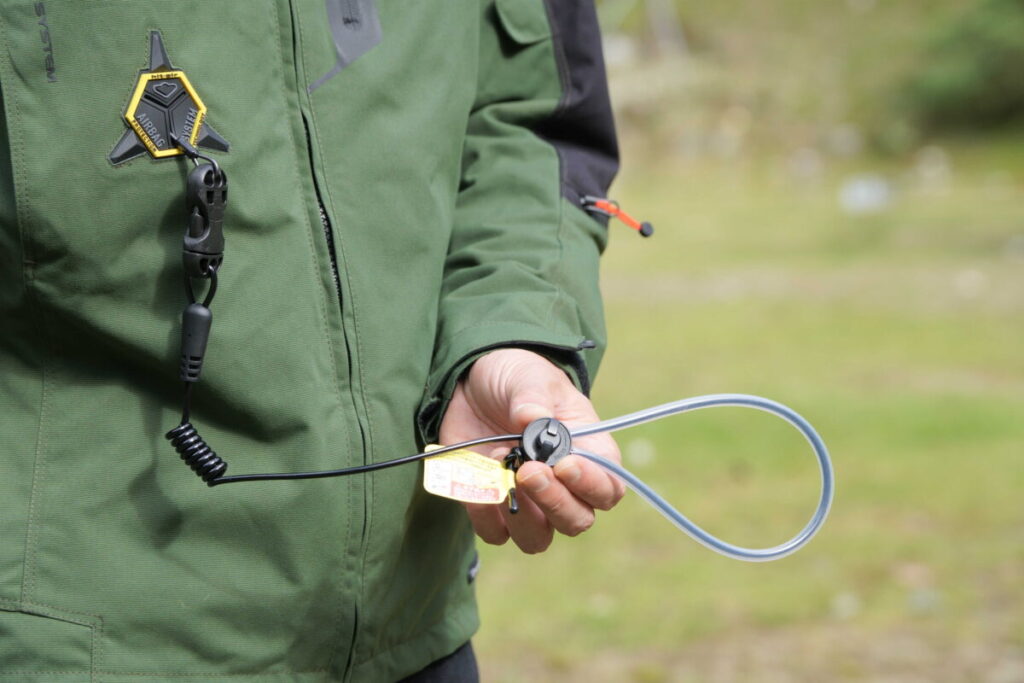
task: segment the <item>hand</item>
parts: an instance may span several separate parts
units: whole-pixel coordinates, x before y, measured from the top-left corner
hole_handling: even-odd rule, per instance
[[[589,400],[579,392],[563,371],[540,355],[521,349],[499,349],[479,358],[457,386],[440,427],[440,440],[444,445],[495,434],[520,433],[531,422],[542,417],[553,417],[572,427],[599,421]],[[568,536],[575,536],[589,528],[595,520],[595,509],[608,510],[623,497],[625,489],[623,483],[595,464],[579,456],[569,455],[552,467],[544,463],[529,461],[520,468],[515,479],[520,511],[512,516],[505,505],[466,504],[467,510],[477,535],[487,543],[502,544],[511,537],[520,549],[528,553],[542,552],[551,544],[554,529]],[[599,434],[578,439],[577,446],[617,462],[621,460],[618,448],[610,434]],[[492,457],[503,457],[510,449],[506,447],[486,453]]]

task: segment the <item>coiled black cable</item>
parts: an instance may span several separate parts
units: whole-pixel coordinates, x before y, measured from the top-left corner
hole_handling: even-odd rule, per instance
[[[194,426],[189,422],[184,422],[167,433],[166,437],[182,458],[199,477],[210,486],[214,485],[217,479],[223,476],[227,469],[227,463],[216,454],[202,438]]]
[[[183,461],[205,482],[211,487],[226,472],[228,465],[201,437],[194,425],[190,422],[192,383],[186,381],[183,402],[182,420],[179,425],[167,432],[165,436],[178,453]]]

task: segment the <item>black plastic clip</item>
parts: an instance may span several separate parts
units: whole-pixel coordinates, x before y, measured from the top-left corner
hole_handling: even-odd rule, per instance
[[[541,418],[528,424],[521,437],[519,446],[513,448],[503,461],[505,467],[515,472],[527,461],[532,460],[546,463],[552,467],[570,453],[572,442],[570,430],[562,423],[555,418]],[[514,487],[509,492],[509,511],[513,514],[517,513],[519,508]]]
[[[217,271],[223,262],[224,244],[223,222],[228,193],[227,176],[214,159],[201,153],[187,141],[175,136],[173,141],[197,166],[188,174],[186,188],[186,203],[188,222],[183,245],[183,260],[186,276],[193,278],[209,278]]]
[[[223,223],[228,190],[226,174],[211,163],[203,163],[194,168],[188,175],[186,194],[188,222],[183,245],[183,263],[188,276],[196,278],[210,277],[222,264],[225,244],[223,229]]]

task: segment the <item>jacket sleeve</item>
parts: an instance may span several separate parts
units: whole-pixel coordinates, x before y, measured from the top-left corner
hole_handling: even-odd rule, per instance
[[[481,354],[498,347],[519,347],[538,351],[566,370],[580,389],[587,393],[605,346],[603,313],[598,282],[598,260],[607,240],[605,223],[582,211],[580,203],[584,195],[604,196],[618,167],[618,153],[593,0],[488,0],[483,2],[477,96],[468,120],[462,164],[462,177],[440,299],[438,331],[426,396],[418,418],[422,437],[435,439],[441,416],[461,374]]]

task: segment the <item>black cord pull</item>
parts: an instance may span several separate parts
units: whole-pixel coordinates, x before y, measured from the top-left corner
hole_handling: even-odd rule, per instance
[[[643,237],[650,237],[655,232],[651,222],[637,220],[620,208],[618,202],[609,199],[590,196],[584,196],[581,200],[581,205],[585,211],[619,219],[627,226],[635,230]]]

